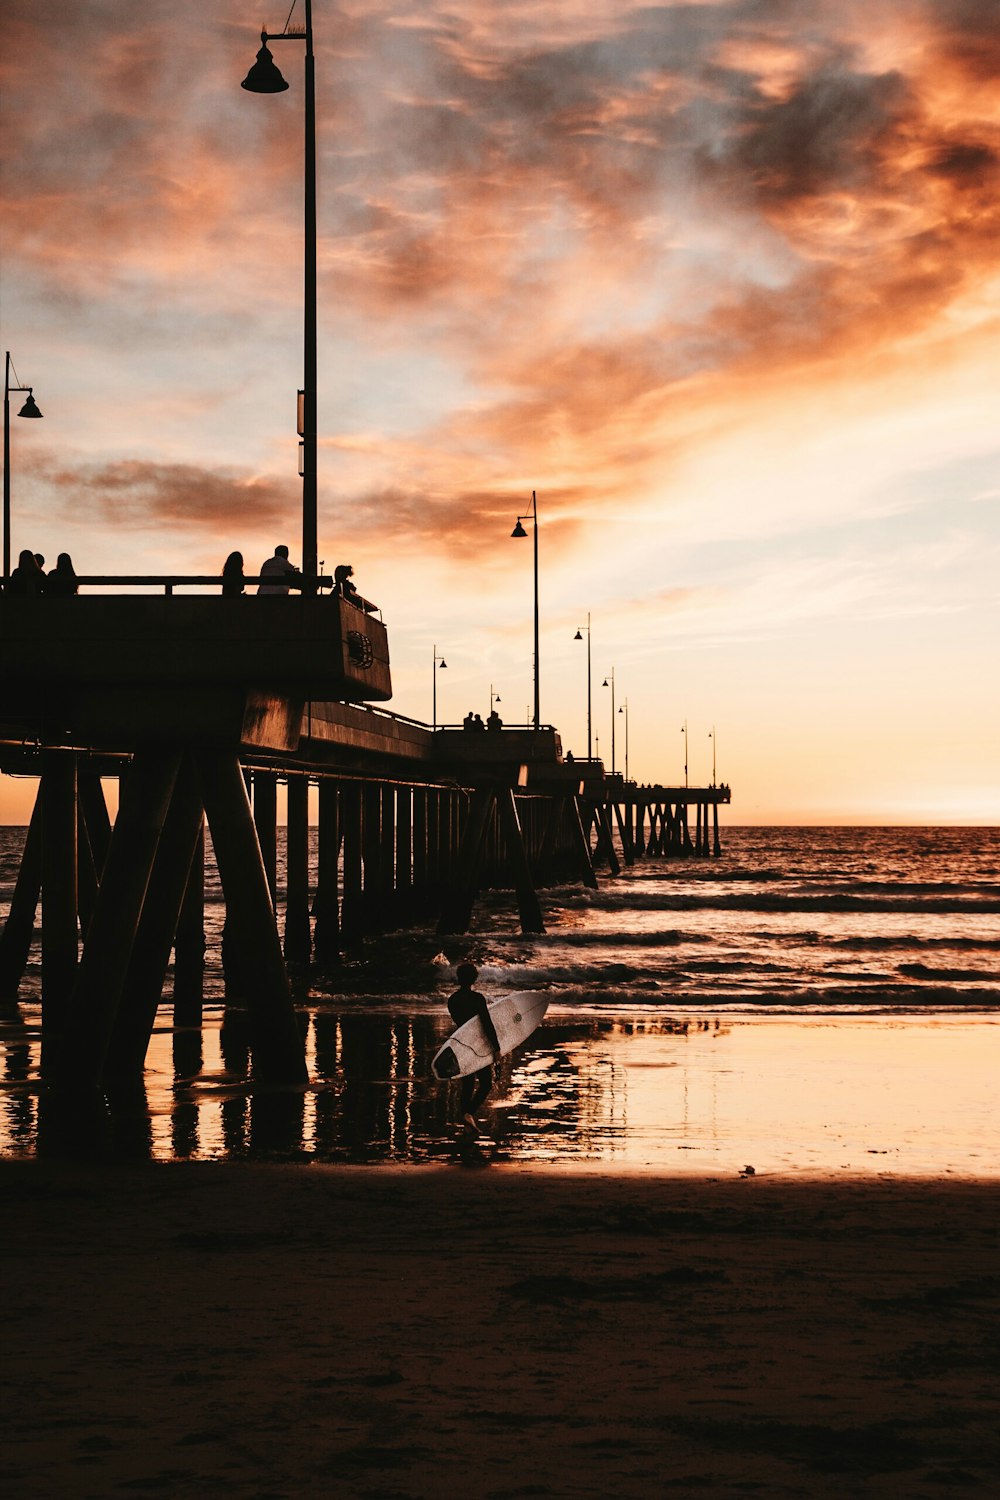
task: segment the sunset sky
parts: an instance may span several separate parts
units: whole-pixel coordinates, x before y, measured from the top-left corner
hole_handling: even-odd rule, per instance
[[[629,708],[629,772],[640,780],[681,780],[687,720],[692,784],[710,779],[715,725],[719,776],[734,786],[730,822],[994,823],[1000,818],[1000,526],[1000,0],[723,0],[655,6],[603,0],[315,0],[319,149],[319,552],[328,567],[345,560],[388,622],[397,711],[430,720],[433,646],[448,658],[439,680],[439,719],[486,711],[492,682],[505,720],[523,721],[532,696],[532,545],[509,534],[537,489],[541,567],[541,713],[578,755],[586,752],[586,647],[572,637],[592,614],[594,730],[610,763],[610,669]],[[6,0],[3,51],[2,340],[46,420],[12,423],[13,551],[71,552],[78,572],[216,572],[234,548],[254,571],[280,540],[302,555],[294,393],[302,382],[302,45],[273,45],[290,90],[269,98],[240,90],[263,28],[281,30],[291,1]],[[0,819],[23,820],[24,784],[3,780]],[[617,762],[624,769],[624,716],[618,716]]]

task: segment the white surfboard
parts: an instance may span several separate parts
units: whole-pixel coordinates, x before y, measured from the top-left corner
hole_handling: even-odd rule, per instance
[[[489,1065],[497,1055],[488,1041],[480,1017],[473,1017],[455,1030],[434,1056],[431,1065],[434,1076],[444,1080],[468,1075]],[[500,1055],[511,1052],[531,1035],[540,1023],[548,1007],[548,997],[540,992],[523,991],[510,993],[487,1005],[500,1045]]]

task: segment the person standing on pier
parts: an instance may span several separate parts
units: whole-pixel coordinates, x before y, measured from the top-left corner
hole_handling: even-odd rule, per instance
[[[244,576],[243,567],[244,561],[242,553],[236,551],[229,554],[224,565],[222,575],[222,596],[226,598],[241,597],[244,592]]]
[[[290,586],[301,581],[301,576],[298,570],[289,562],[288,547],[282,544],[277,546],[273,555],[260,568],[261,581],[258,587],[258,595],[287,595]]]
[[[78,593],[79,585],[71,557],[68,553],[59,553],[55,567],[48,574],[45,580],[44,591],[47,595],[62,597],[74,596]]]
[[[36,560],[36,556],[28,549],[20,551],[18,563],[7,581],[7,593],[15,595],[38,595],[43,592],[45,580],[44,575]]]
[[[447,1003],[450,1014],[457,1027],[477,1016],[481,1021],[487,1040],[498,1057],[500,1052],[500,1044],[484,996],[471,988],[478,976],[478,969],[472,963],[464,962],[457,966],[456,972],[459,988],[452,994]],[[461,1079],[461,1110],[463,1121],[468,1129],[478,1134],[479,1128],[475,1115],[490,1093],[493,1082],[493,1063]]]

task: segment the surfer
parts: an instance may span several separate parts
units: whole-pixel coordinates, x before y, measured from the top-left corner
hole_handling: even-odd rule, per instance
[[[476,1017],[480,1019],[487,1039],[496,1055],[500,1054],[500,1046],[484,995],[471,988],[478,976],[478,969],[471,963],[465,962],[457,965],[456,974],[459,986],[447,1002],[450,1015],[458,1026]],[[475,1112],[485,1101],[491,1091],[493,1080],[493,1063],[461,1078],[461,1111],[463,1119],[469,1129],[479,1132]]]

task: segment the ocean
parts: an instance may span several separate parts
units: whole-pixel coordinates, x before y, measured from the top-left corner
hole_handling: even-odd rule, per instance
[[[165,1002],[149,1051],[144,1095],[113,1100],[95,1131],[96,1150],[161,1160],[248,1157],[285,1160],[468,1164],[700,1174],[1000,1176],[997,1099],[1000,1059],[1000,828],[723,828],[723,854],[714,860],[643,861],[593,891],[564,887],[543,892],[546,934],[521,936],[512,895],[495,891],[481,898],[470,934],[440,939],[427,927],[370,940],[330,971],[295,979],[311,1081],[306,1090],[254,1091],[245,1080],[245,1028],[239,1011],[225,1011],[219,957],[222,911],[214,870],[208,877],[206,1007],[203,1033],[174,1032]],[[451,1029],[444,1006],[458,961],[475,961],[488,999],[513,990],[543,990],[550,1000],[545,1022],[524,1048],[501,1066],[479,1141],[470,1141],[456,1129],[457,1091],[430,1076],[429,1059]],[[34,951],[16,1013],[0,1018],[0,1154],[23,1155],[62,1147],[57,1106],[39,1085],[39,957]],[[24,829],[1,829],[0,913],[9,901]]]

